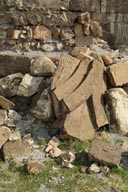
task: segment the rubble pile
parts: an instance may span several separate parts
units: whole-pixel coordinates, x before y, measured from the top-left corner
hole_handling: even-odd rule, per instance
[[[58,163],[62,166],[72,168],[75,155],[70,151],[60,150],[59,145],[61,140],[71,137],[84,141],[90,139],[92,142],[88,154],[89,161],[92,163],[96,162],[99,164],[110,166],[120,166],[128,168],[127,158],[128,150],[128,122],[127,118],[128,104],[128,77],[126,73],[128,69],[128,56],[121,54],[119,50],[113,50],[108,46],[107,42],[102,39],[103,33],[101,25],[97,21],[92,21],[90,13],[87,11],[85,1],[80,1],[77,11],[75,1],[70,1],[69,5],[70,13],[67,9],[67,1],[65,1],[64,6],[60,7],[64,17],[57,17],[59,10],[45,9],[40,13],[45,14],[40,18],[37,11],[35,7],[31,7],[31,13],[36,13],[36,18],[29,14],[26,16],[32,18],[30,28],[28,28],[29,20],[20,15],[21,23],[16,16],[13,20],[17,27],[7,31],[7,37],[10,37],[11,47],[11,51],[0,51],[0,144],[1,154],[5,161],[13,161],[19,164],[25,164],[29,173],[37,174],[45,169],[44,162],[48,156],[55,158]],[[41,148],[36,143],[45,138],[48,143]],[[101,168],[97,168],[97,163],[89,168],[90,172],[94,169],[99,173]],[[22,5],[18,10],[22,14]],[[34,23],[37,18],[40,22]],[[43,18],[44,23],[39,20]],[[6,44],[6,49],[10,48]],[[15,11],[11,13],[14,16]],[[21,48],[21,39],[23,40]],[[2,48],[4,50],[5,43]],[[104,134],[103,130],[107,130]],[[26,10],[27,14],[30,11]]]

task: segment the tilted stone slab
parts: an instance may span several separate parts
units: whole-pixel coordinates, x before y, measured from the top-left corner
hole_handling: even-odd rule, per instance
[[[59,101],[61,100],[73,92],[80,84],[87,73],[89,66],[90,61],[89,60],[85,60],[81,62],[78,68],[74,74],[66,81],[59,86],[55,89],[54,93]]]
[[[89,115],[89,110],[87,106],[87,103],[85,102],[78,107],[78,108],[71,112],[72,113],[67,114],[64,125],[65,131],[66,129],[67,134],[71,136],[79,139],[83,141],[87,139],[92,139],[94,135],[94,133],[95,131]]]
[[[56,87],[60,85],[68,79],[73,73],[79,64],[80,60],[76,58],[64,53],[60,58],[59,63],[59,65],[55,73],[55,75],[52,82],[51,88],[52,90],[56,88]]]
[[[121,61],[109,67],[108,67],[107,71],[109,78],[109,80],[112,85],[116,87],[117,86],[121,86],[127,83],[128,83],[128,75],[126,74],[128,70],[128,60],[124,60],[126,61]]]

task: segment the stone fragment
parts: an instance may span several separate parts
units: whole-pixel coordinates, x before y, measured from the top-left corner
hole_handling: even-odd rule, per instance
[[[18,39],[19,39],[19,38],[21,31],[17,29],[9,29],[7,32],[7,38]]]
[[[128,133],[128,120],[127,116],[128,112],[128,96],[126,92],[121,88],[115,88],[113,89],[109,89],[106,94],[107,101],[108,105],[109,112],[110,114],[109,119],[110,117],[110,128],[112,132],[121,133],[119,134],[127,135]]]
[[[113,59],[111,58],[112,57],[106,54],[102,54],[101,56],[106,67],[107,66],[108,66],[112,64],[113,63]]]
[[[64,123],[64,127],[66,131],[67,135],[77,138],[83,141],[87,139],[92,139],[94,135],[95,130],[94,129],[89,113],[89,109],[86,102],[84,102],[84,103],[80,105],[80,106],[70,113],[66,115],[66,118]]]
[[[89,23],[85,23],[83,27],[83,31],[84,35],[89,36],[91,36],[90,25]]]
[[[70,27],[65,27],[64,29],[63,27],[60,33],[60,36],[62,40],[68,40],[73,38],[74,36],[74,34]]]
[[[63,155],[63,151],[58,148],[59,144],[60,144],[60,140],[56,137],[54,136],[49,142],[45,150],[45,152],[49,153],[50,157],[54,157],[53,158],[60,156],[62,153]]]
[[[68,54],[65,53],[61,55],[59,62],[59,64],[54,76],[51,87],[52,91],[54,89],[68,79],[73,73],[79,64],[80,60],[76,58],[71,56]]]
[[[19,130],[15,130],[15,131],[10,133],[9,140],[10,141],[14,141],[22,139],[21,138],[21,134]]]
[[[88,0],[70,0],[69,5],[69,9],[72,11],[87,11],[88,5]]]
[[[91,17],[89,12],[84,12],[86,13],[81,13],[78,18],[78,22],[81,24],[89,23],[91,18]]]
[[[83,28],[82,24],[75,24],[74,29],[75,36],[79,37],[83,36]]]
[[[41,47],[42,50],[47,52],[51,52],[55,51],[55,45],[51,43],[52,44],[47,43],[45,45],[44,43]]]
[[[17,94],[18,96],[22,96],[29,97],[35,94],[38,90],[39,86],[41,83],[43,79],[43,77],[35,77],[28,74],[25,74],[25,75],[22,80],[18,88]]]
[[[43,57],[39,57],[33,60],[32,59],[30,70],[32,75],[41,76],[50,76],[54,74],[56,67],[54,63],[53,64],[52,60],[45,56]]]
[[[124,60],[124,61],[117,62],[116,64],[112,65],[109,67],[108,67],[107,71],[109,78],[110,83],[114,86],[121,86],[127,83],[128,83],[128,76],[126,75],[124,75],[128,69],[128,60]]]
[[[32,153],[32,147],[27,140],[28,139],[22,139],[24,140],[19,139],[19,140],[12,141],[8,141],[3,147],[3,154],[5,161],[13,161],[17,163],[21,163],[25,160],[26,160],[31,157]]]
[[[53,117],[54,116],[52,102],[51,97],[49,91],[49,89],[45,89],[41,94],[35,106],[31,109],[30,110],[31,114],[35,117],[42,120],[48,122],[46,121],[50,121]]]
[[[109,143],[108,141],[103,138],[97,138],[97,137],[92,141],[91,146],[89,152],[89,154],[90,160],[94,162],[95,161],[101,164],[102,164],[108,165],[112,167],[115,166],[119,166],[121,158],[121,147],[118,146],[118,147],[113,144]]]
[[[91,165],[88,169],[87,171],[90,173],[99,173],[100,171],[100,167],[95,163],[91,164]]]
[[[19,85],[23,77],[24,76],[20,73],[16,73],[16,74],[9,75],[5,77],[0,79],[0,94],[5,97],[11,97],[16,95],[18,90]]]
[[[71,53],[71,55],[76,57],[81,60],[85,59],[85,57],[80,53],[82,52],[83,53],[87,53],[88,52],[88,48],[86,47],[74,47]]]
[[[5,110],[0,109],[0,125],[4,125],[7,119],[7,111]]]
[[[75,37],[75,46],[78,47],[85,47],[90,45],[93,44],[93,37],[91,36],[86,36],[82,35],[84,36]]]
[[[22,118],[20,114],[13,110],[9,110],[8,115],[9,118],[15,120],[13,121],[18,121],[22,119],[20,118]]]
[[[4,126],[0,126],[0,150],[2,146],[6,143],[9,138],[10,132],[11,132],[9,128]]]
[[[103,32],[102,28],[99,23],[95,21],[96,22],[91,22],[90,28],[91,34],[93,37],[102,37],[103,36]]]
[[[75,167],[72,165],[74,164],[72,164],[75,159],[75,155],[71,152],[70,151],[68,152],[64,152],[60,155],[59,155],[57,159],[56,159],[59,164],[64,167],[71,168]]]
[[[27,172],[30,174],[38,175],[39,174],[42,172],[44,172],[42,171],[46,168],[45,167],[43,164],[36,160],[28,160],[28,161],[25,165],[27,169]]]
[[[46,40],[51,39],[52,35],[52,33],[47,27],[40,25],[39,25],[35,27],[34,32],[33,38],[39,40]]]
[[[4,109],[9,110],[14,108],[15,106],[15,104],[9,100],[2,96],[0,96],[0,106]]]

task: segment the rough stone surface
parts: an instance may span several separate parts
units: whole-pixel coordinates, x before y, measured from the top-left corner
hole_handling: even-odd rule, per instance
[[[0,105],[2,108],[7,110],[12,109],[15,107],[15,104],[6,98],[2,96],[0,96]]]
[[[88,1],[89,0],[70,0],[69,7],[70,10],[75,11],[87,11]]]
[[[26,163],[26,167],[29,174],[32,174],[37,175],[43,171],[45,169],[43,164],[36,160],[30,160]]]
[[[94,135],[94,133],[95,131],[89,115],[89,110],[86,103],[84,103],[81,105],[76,109],[67,115],[65,120],[64,127],[67,133],[67,134],[71,136],[79,139],[84,141],[84,140],[88,139],[92,139]]]
[[[117,86],[121,86],[127,83],[128,83],[128,76],[126,75],[124,75],[128,69],[128,60],[124,61],[121,61],[109,67],[108,68],[107,72],[108,72],[109,79],[112,85],[116,87]]]
[[[0,126],[0,150],[2,146],[6,143],[9,138],[10,132],[11,132],[9,128],[4,126]]]
[[[109,107],[110,119],[110,128],[112,132],[117,132],[121,134],[126,135],[128,134],[128,120],[127,116],[128,112],[128,96],[126,92],[121,88],[115,88],[107,91],[107,96],[106,94],[108,106]]]
[[[7,111],[5,110],[0,109],[0,125],[4,125],[7,119]]]
[[[112,58],[110,58],[112,57],[106,54],[102,54],[101,56],[105,65],[108,66],[112,64],[113,62]]]
[[[94,138],[96,139],[93,139],[90,150],[89,151],[90,160],[93,161],[100,162],[98,163],[106,164],[110,166],[119,166],[121,158],[121,147],[118,146],[118,147],[109,143],[109,142],[104,139],[98,138]]]
[[[53,109],[51,97],[49,93],[49,89],[45,89],[41,94],[41,95],[35,106],[30,110],[31,114],[35,117],[39,119],[42,119],[44,121],[49,121],[53,116]]]
[[[55,64],[52,62],[52,60],[45,56],[43,57],[39,57],[34,60],[32,60],[32,63],[30,69],[32,75],[41,76],[49,76],[53,75],[54,72],[56,68]]]
[[[23,77],[24,76],[20,73],[16,73],[16,74],[9,75],[5,77],[0,79],[0,93],[2,96],[9,97],[15,96],[17,93],[19,85]]]
[[[43,80],[43,77],[35,77],[28,74],[25,74],[25,75],[22,80],[18,88],[17,95],[22,96],[29,97],[33,95],[38,91],[39,85],[40,85],[42,80]]]
[[[34,32],[34,39],[40,40],[44,40],[51,39],[52,34],[50,30],[44,26],[39,25],[35,27]]]
[[[76,58],[64,53],[60,58],[59,61],[59,65],[55,73],[55,74],[54,78],[52,82],[51,89],[53,89],[57,86],[58,86],[68,79],[73,73],[78,65],[80,60]]]
[[[32,148],[30,144],[29,144],[27,140],[23,139],[25,140],[22,140],[18,139],[20,140],[11,141],[7,142],[3,147],[3,151],[4,159],[7,161],[11,161],[11,160],[17,163],[22,163],[23,161],[24,160],[30,158],[30,157],[32,154]]]

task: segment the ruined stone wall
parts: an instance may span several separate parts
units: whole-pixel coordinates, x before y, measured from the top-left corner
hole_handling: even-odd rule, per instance
[[[93,6],[95,3],[96,7],[92,6],[90,7],[95,7],[91,10],[94,19],[100,21],[102,24],[104,28],[104,30],[108,32],[107,38],[108,37],[112,37],[114,41],[115,44],[121,45],[123,44],[128,45],[128,7],[128,1],[126,0],[92,0],[91,2]]]
[[[27,51],[31,50],[40,49],[44,51],[55,51],[68,50],[75,45],[74,36],[74,24],[78,16],[81,12],[89,11],[92,15],[92,19],[98,21],[102,24],[105,31],[105,37],[110,40],[111,44],[124,44],[128,45],[128,40],[127,36],[128,28],[128,24],[127,20],[128,16],[127,9],[128,5],[128,1],[114,0],[77,0],[72,1],[68,0],[27,0],[0,0],[0,49],[4,49],[23,50]],[[52,41],[49,37],[49,40],[41,42],[39,41],[39,37],[33,38],[33,31],[37,25],[43,25],[47,27],[51,31],[52,35]],[[50,32],[46,31],[48,32],[50,36]]]

